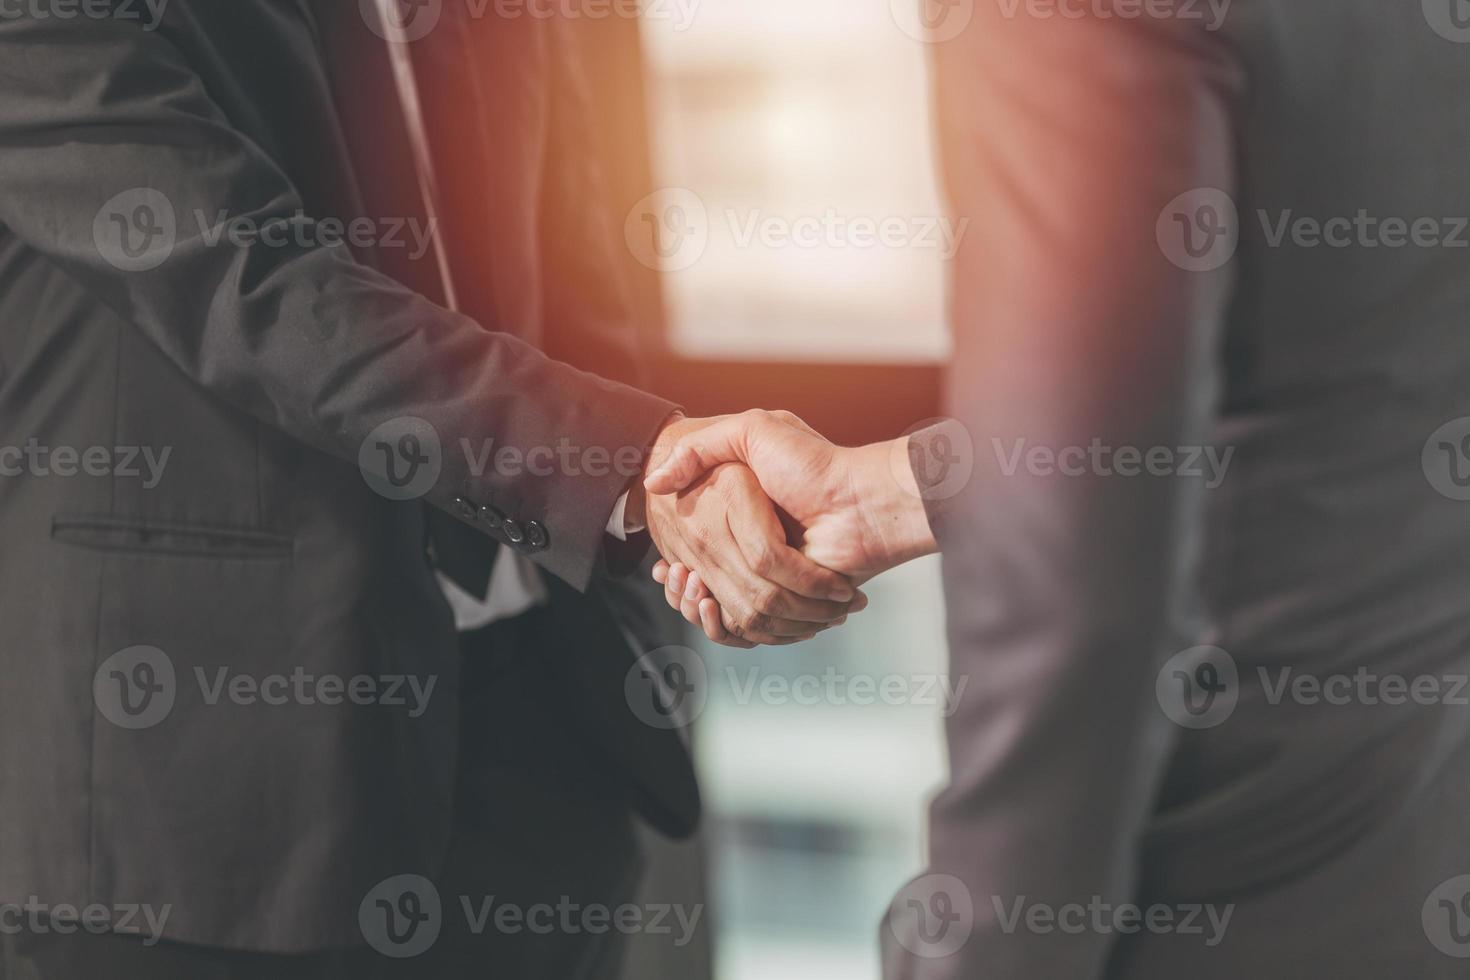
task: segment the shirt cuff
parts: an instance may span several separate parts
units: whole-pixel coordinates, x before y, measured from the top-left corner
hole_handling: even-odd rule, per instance
[[[646,530],[646,526],[629,524],[626,519],[626,510],[630,491],[625,491],[616,502],[606,528],[607,533],[620,541],[627,541],[629,536]]]

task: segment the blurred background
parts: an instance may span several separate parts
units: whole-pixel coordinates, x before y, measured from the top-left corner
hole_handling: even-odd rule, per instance
[[[687,356],[886,362],[935,362],[946,354],[942,266],[935,248],[923,241],[863,244],[856,229],[865,221],[919,229],[940,217],[930,150],[925,49],[897,28],[887,3],[840,0],[702,0],[688,24],[654,16],[643,21],[653,120],[654,171],[663,186],[692,190],[708,210],[708,246],[690,267],[669,270],[665,286],[674,348]],[[822,244],[744,242],[752,226],[779,234],[821,224]]]
[[[899,28],[887,0],[700,0],[687,19],[649,9],[638,28],[641,56],[602,66],[597,77],[627,79],[625,89],[600,91],[624,141],[616,189],[628,220],[624,236],[638,267],[648,323],[658,323],[659,388],[699,414],[751,406],[791,409],[847,445],[891,437],[939,413],[939,367],[949,350],[944,320],[944,253],[930,139],[925,48]],[[879,920],[895,891],[922,866],[925,805],[944,780],[941,704],[925,686],[944,671],[942,602],[936,560],[913,564],[870,585],[871,607],[845,629],[797,647],[729,652],[689,636],[708,664],[710,697],[692,732],[709,810],[704,836],[691,850],[654,845],[659,878],[686,878],[706,897],[712,945],[676,964],[656,957],[630,964],[629,976],[699,977],[712,968],[716,980],[877,980]],[[888,682],[906,688],[909,696],[865,698],[861,692]],[[869,227],[888,227],[886,241],[862,234]]]

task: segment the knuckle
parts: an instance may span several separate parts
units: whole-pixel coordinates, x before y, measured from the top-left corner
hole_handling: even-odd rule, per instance
[[[772,635],[774,623],[771,617],[755,611],[750,617],[746,625],[747,635]]]
[[[786,610],[786,603],[783,591],[777,586],[767,582],[756,586],[752,596],[753,613],[757,615],[774,616],[782,616]]]
[[[760,541],[753,545],[753,553],[751,557],[752,570],[761,577],[769,577],[776,567],[776,549],[767,541]]]

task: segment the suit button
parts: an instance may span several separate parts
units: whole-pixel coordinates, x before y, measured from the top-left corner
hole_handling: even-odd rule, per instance
[[[504,522],[505,516],[503,512],[494,506],[486,505],[480,507],[478,512],[479,520],[486,526],[491,529],[499,529]]]
[[[505,520],[503,526],[503,532],[508,540],[513,544],[518,545],[522,544],[526,539],[526,534],[524,529],[521,524],[513,520]]]
[[[453,502],[453,505],[457,514],[467,520],[473,520],[476,513],[476,507],[473,502],[463,497],[456,497]]]
[[[549,536],[545,528],[535,520],[527,523],[525,530],[528,547],[532,550],[541,550],[547,547],[549,543]]]

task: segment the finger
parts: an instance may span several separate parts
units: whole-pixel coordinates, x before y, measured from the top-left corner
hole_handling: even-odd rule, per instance
[[[687,573],[687,567],[679,563],[675,563],[670,566],[665,585],[665,597],[670,607],[677,611],[681,609],[682,594],[685,577]]]
[[[693,601],[697,603],[701,599],[710,597],[710,593],[700,577],[697,571],[689,571],[686,581],[683,597],[686,601]]]
[[[735,636],[752,642],[775,645],[783,641],[807,638],[819,628],[839,618],[847,612],[846,604],[824,602],[796,595],[756,575],[746,562],[739,548],[736,544],[728,552],[720,551],[727,556],[721,564],[710,566],[704,574],[711,591],[722,607],[725,626]]]
[[[689,568],[682,563],[676,562],[671,564],[668,578],[665,588],[676,596],[681,596],[686,585]]]
[[[736,415],[704,427],[679,440],[666,460],[648,474],[644,481],[644,488],[648,493],[659,494],[673,493],[684,489],[709,470],[722,463],[745,461],[744,438],[748,422]]]
[[[681,595],[680,610],[686,620],[693,625],[699,627],[703,626],[698,610],[700,600],[708,594],[700,580],[697,572],[689,572],[685,590]]]
[[[771,614],[771,610],[783,603],[794,604],[802,599],[793,595],[782,597],[780,588],[758,579],[746,565],[737,544],[732,540],[711,542],[711,552],[724,556],[721,562],[707,564],[701,580],[721,609],[726,631],[736,638],[755,644],[775,644],[786,639],[804,637],[812,633],[818,624]],[[840,611],[830,618],[837,618]]]
[[[670,566],[667,560],[660,558],[653,567],[652,572],[653,579],[660,584],[666,584]]]
[[[703,628],[707,637],[714,642],[723,642],[728,635],[724,629],[720,617],[720,608],[715,599],[711,598],[697,603],[697,608]]]
[[[703,629],[703,624],[698,611],[697,603],[693,603],[687,600],[683,600],[678,610],[686,621],[697,628]]]
[[[781,615],[786,618],[826,623],[848,613],[857,591],[846,578],[817,564],[786,543],[785,530],[769,500],[757,496],[741,495],[731,499],[726,521],[744,529],[744,533],[734,533],[742,553],[754,576],[783,590]]]
[[[806,627],[806,631],[787,634],[776,634],[766,630],[750,631],[721,606],[719,612],[722,628],[731,636],[751,646],[785,646],[808,641],[816,635],[809,624],[798,624]]]
[[[755,644],[733,636],[724,628],[721,609],[717,601],[712,598],[700,601],[698,610],[706,634],[712,641],[729,647],[743,649],[753,649]]]

